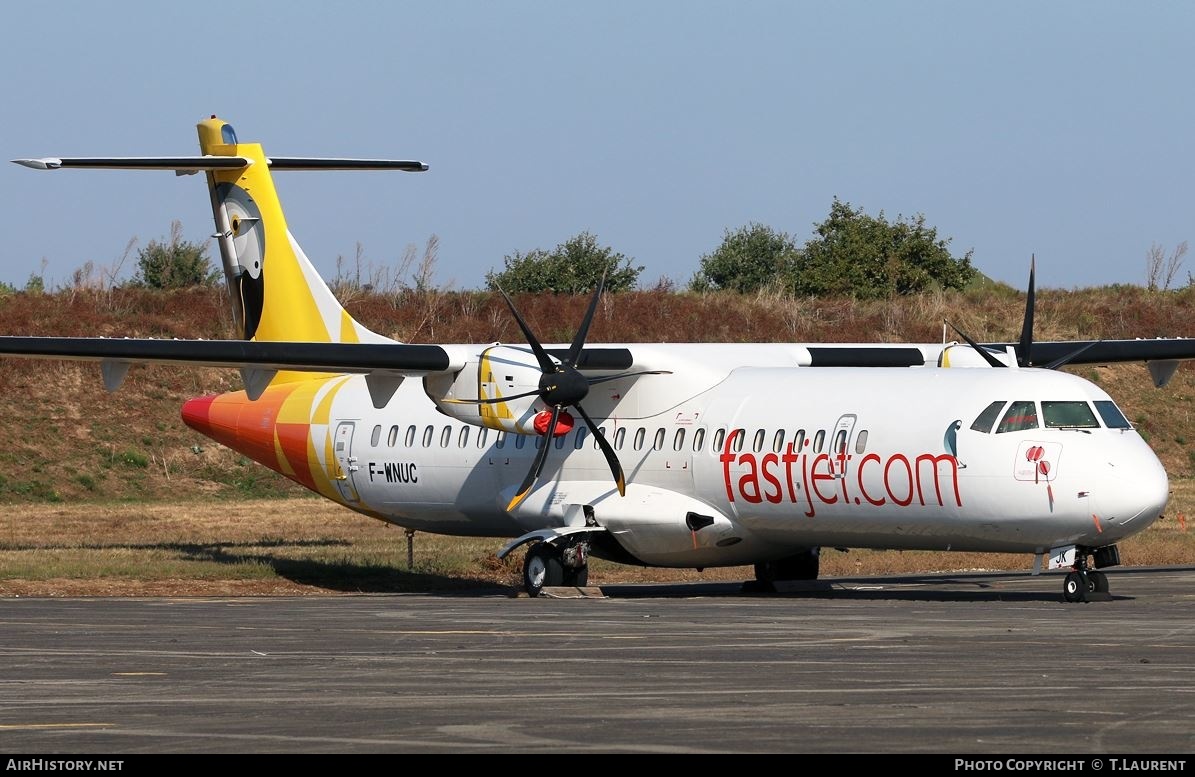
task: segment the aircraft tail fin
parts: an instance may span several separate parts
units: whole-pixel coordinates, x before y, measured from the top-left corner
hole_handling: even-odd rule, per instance
[[[272,179],[271,170],[388,169],[419,171],[427,169],[422,163],[392,160],[267,158],[260,144],[239,142],[231,125],[213,116],[197,125],[203,159],[237,158],[245,163],[229,167],[212,165],[204,168],[210,189],[217,240],[240,336],[247,340],[349,343],[391,341],[356,322],[340,304],[290,233]]]
[[[239,335],[244,340],[267,342],[348,343],[394,343],[356,322],[337,300],[290,233],[272,179],[271,170],[395,170],[418,172],[428,169],[422,162],[381,159],[266,157],[260,144],[239,142],[231,125],[213,115],[197,124],[201,156],[145,157],[94,157],[19,159],[15,163],[38,170],[100,169],[173,170],[178,176],[203,172],[208,181],[219,249]],[[260,393],[266,383],[299,380],[312,376],[308,373],[269,370],[247,375],[246,385],[251,394]]]

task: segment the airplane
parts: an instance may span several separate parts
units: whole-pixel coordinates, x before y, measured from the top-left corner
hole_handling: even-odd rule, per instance
[[[1108,597],[1107,568],[1120,564],[1118,542],[1145,529],[1161,515],[1168,498],[1167,472],[1106,391],[1058,368],[1067,364],[1145,361],[1158,387],[1166,384],[1182,360],[1195,358],[1195,339],[1033,342],[1034,273],[1031,267],[1022,337],[1015,343],[954,342],[938,344],[821,343],[589,344],[586,339],[604,286],[599,282],[572,343],[542,345],[506,292],[501,292],[527,344],[405,344],[369,331],[341,306],[290,233],[272,178],[276,171],[347,170],[427,171],[422,162],[384,159],[269,157],[258,143],[241,143],[231,125],[214,115],[198,123],[200,156],[37,158],[12,161],[37,170],[80,169],[162,170],[206,176],[225,278],[240,340],[218,341],[0,336],[0,356],[98,361],[107,390],[116,391],[135,362],[239,368],[245,390],[191,399],[181,409],[186,425],[351,510],[413,531],[508,538],[500,558],[525,545],[523,585],[533,597],[549,587],[587,585],[589,556],[645,566],[692,568],[755,565],[755,590],[770,590],[775,581],[816,579],[821,547],[1027,553],[1035,557],[1034,568],[1066,569],[1062,599],[1076,603]]]

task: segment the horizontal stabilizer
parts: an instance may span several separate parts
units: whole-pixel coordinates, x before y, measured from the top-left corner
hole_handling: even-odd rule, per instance
[[[234,156],[185,156],[181,157],[96,157],[62,158],[18,159],[12,161],[17,164],[34,169],[46,170],[67,169],[118,169],[190,171],[232,169],[243,168],[253,163],[249,158]]]
[[[15,159],[10,161],[23,166],[39,170],[82,169],[172,170],[179,173],[245,168],[253,163],[250,158],[239,156],[209,156],[152,157],[99,157]],[[267,158],[267,165],[273,170],[301,171],[306,170],[396,170],[410,172],[428,171],[428,165],[419,161],[380,159],[281,157]]]
[[[396,170],[410,172],[424,172],[429,169],[427,164],[418,161],[379,159],[280,157],[279,157],[269,157],[267,162],[271,170]]]

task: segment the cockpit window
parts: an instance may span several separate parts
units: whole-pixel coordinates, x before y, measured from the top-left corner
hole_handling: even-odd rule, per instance
[[[225,144],[230,144],[235,145],[238,143],[236,134],[234,128],[229,124],[223,124],[221,128],[221,133],[222,139]]]
[[[1129,422],[1113,401],[1107,400],[1098,400],[1094,402],[1095,407],[1106,426],[1113,429],[1127,429],[1132,428]]]
[[[1038,428],[1039,425],[1035,403],[1031,401],[1014,401],[1010,405],[998,427],[996,433],[1012,432]]]
[[[999,416],[1000,411],[1003,407],[1006,401],[1000,400],[991,403],[979,414],[971,426],[972,430],[984,433],[990,433],[995,422]]]
[[[1042,412],[1046,428],[1098,428],[1099,425],[1089,405],[1082,401],[1042,401]]]

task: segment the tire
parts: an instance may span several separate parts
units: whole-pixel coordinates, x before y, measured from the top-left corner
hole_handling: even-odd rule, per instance
[[[1088,579],[1089,583],[1088,590],[1090,592],[1105,594],[1109,593],[1109,582],[1106,574],[1098,571],[1093,571],[1088,573]]]
[[[545,587],[556,587],[563,584],[564,573],[559,554],[553,545],[541,542],[531,547],[525,555],[523,572],[524,588],[531,597],[537,597]]]
[[[1064,601],[1071,603],[1086,602],[1090,583],[1088,576],[1081,572],[1074,571],[1067,574],[1064,580]]]
[[[580,588],[588,586],[588,565],[577,568],[564,568],[564,585],[568,586],[572,586]]]

